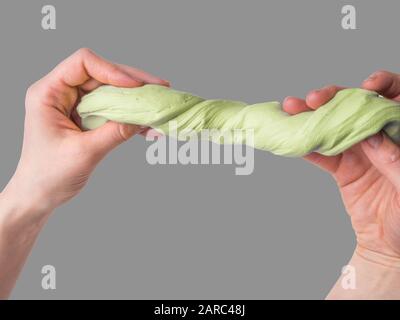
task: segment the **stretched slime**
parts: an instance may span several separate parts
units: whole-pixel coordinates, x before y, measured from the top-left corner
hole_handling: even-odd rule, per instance
[[[231,143],[248,144],[255,148],[271,152],[277,155],[299,157],[314,152],[326,155],[336,155],[368,137],[382,130],[396,143],[400,145],[400,103],[380,96],[374,92],[353,88],[342,90],[330,101],[316,110],[290,115],[283,111],[279,102],[268,102],[249,105],[243,102],[226,100],[207,100],[192,94],[157,85],[146,85],[138,88],[119,88],[111,86],[102,86],[83,97],[77,109],[85,129],[95,129],[109,120],[151,127],[164,134],[173,136],[181,140],[190,138],[181,134],[190,131],[198,133],[204,130],[218,130],[224,137],[223,142],[219,135],[210,135],[209,140],[220,143]],[[242,130],[251,130],[254,134],[251,144],[244,134],[234,134]]]

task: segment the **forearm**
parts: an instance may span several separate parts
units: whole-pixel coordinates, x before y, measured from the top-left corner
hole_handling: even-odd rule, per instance
[[[36,202],[34,195],[28,196],[24,195],[21,189],[12,181],[7,186],[0,195],[0,299],[5,299],[9,296],[14,285],[40,231],[47,220],[51,210],[46,209]]]
[[[350,288],[344,284],[351,277],[350,273],[341,275],[329,294],[326,299],[369,299],[374,300],[383,299],[387,300],[392,299],[400,299],[400,259],[395,257],[386,256],[358,246],[355,251],[352,258],[348,264],[354,272],[354,280],[355,288]]]

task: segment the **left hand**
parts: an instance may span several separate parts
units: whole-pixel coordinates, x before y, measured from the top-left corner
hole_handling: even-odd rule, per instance
[[[95,130],[84,132],[79,128],[79,118],[76,114],[75,109],[81,96],[104,84],[125,87],[136,87],[148,83],[168,85],[166,81],[135,68],[112,63],[98,56],[89,49],[80,49],[61,63],[46,76],[32,85],[27,91],[25,104],[26,110],[23,148],[18,166],[13,177],[3,192],[8,194],[10,199],[13,195],[17,195],[18,201],[37,208],[36,212],[50,211],[75,195],[82,189],[96,165],[109,151],[143,129],[136,126],[110,122]]]

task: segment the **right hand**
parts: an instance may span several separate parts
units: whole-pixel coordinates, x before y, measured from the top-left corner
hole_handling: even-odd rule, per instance
[[[305,157],[309,161],[330,173],[335,179],[339,188],[347,211],[350,217],[357,238],[358,248],[365,249],[400,258],[400,147],[395,144],[383,133],[378,133],[344,152],[335,156],[329,156],[313,153]],[[333,86],[329,86],[310,92],[305,100],[294,97],[286,98],[283,105],[284,110],[291,114],[314,110],[329,101],[343,87]],[[400,101],[400,75],[384,71],[375,73],[362,83],[362,88],[375,91],[387,98]]]

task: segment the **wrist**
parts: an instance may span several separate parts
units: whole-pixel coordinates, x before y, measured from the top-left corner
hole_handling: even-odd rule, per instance
[[[27,198],[22,189],[18,189],[16,184],[14,184],[15,180],[12,180],[0,194],[0,299],[4,299],[8,297],[12,289],[26,259],[37,237],[45,223],[51,211],[46,209],[41,205],[37,203],[34,195]]]
[[[29,190],[25,184],[19,181],[17,177],[14,176],[0,194],[0,222],[14,223],[30,225],[41,225],[43,221],[45,221],[53,210],[46,198],[45,194],[41,194],[40,190],[35,191]]]
[[[392,255],[386,254],[371,250],[359,245],[357,245],[354,255],[358,256],[359,258],[367,263],[368,262],[373,265],[377,265],[383,267],[382,271],[383,270],[396,270],[400,272],[400,257]]]
[[[400,258],[393,256],[385,255],[365,248],[358,245],[350,261],[347,266],[350,266],[351,273],[346,273],[342,274],[335,286],[326,299],[400,299]],[[351,277],[355,277],[350,281],[353,281],[354,286],[345,285]]]

